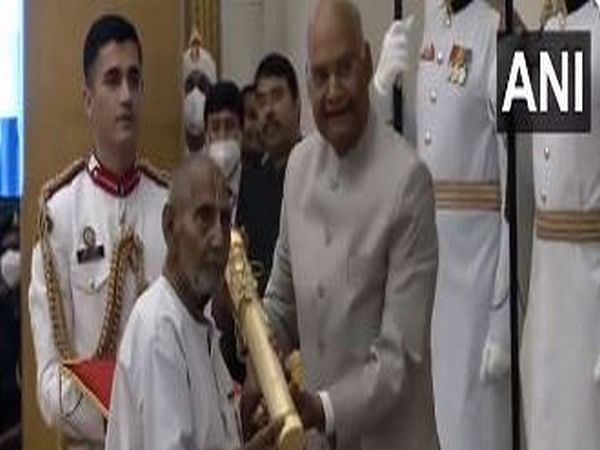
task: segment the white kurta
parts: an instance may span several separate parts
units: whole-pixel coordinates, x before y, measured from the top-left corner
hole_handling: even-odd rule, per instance
[[[139,299],[130,317],[119,351],[112,396],[106,443],[106,450],[233,450],[240,447],[240,430],[233,390],[233,385],[219,347],[219,334],[212,321],[199,322],[192,317],[166,278],[161,276]]]
[[[600,448],[600,387],[593,380],[593,369],[600,351],[600,243],[579,243],[544,240],[534,237],[529,301],[525,322],[522,349],[522,379],[525,419],[529,450],[584,450]],[[600,209],[600,10],[590,1],[566,18],[566,30],[592,30],[592,115],[591,134],[534,134],[533,153],[536,204],[538,209],[586,211]],[[561,29],[557,19],[552,19],[547,26],[551,29]]]
[[[479,376],[483,350],[487,337],[508,349],[510,339],[508,290],[508,226],[499,211],[437,209],[439,268],[432,324],[432,361],[436,415],[441,448],[445,450],[506,450],[510,448],[509,376],[493,381],[482,381]],[[502,139],[496,133],[494,108],[495,93],[496,36],[500,15],[483,0],[475,0],[448,20],[444,7],[438,7],[425,33],[418,72],[417,115],[418,152],[431,170],[434,181],[494,181],[504,185],[506,156]],[[455,45],[468,51],[466,80],[464,84],[449,82],[451,50]]]
[[[126,197],[115,197],[94,184],[88,172],[84,169],[56,193],[47,201],[52,224],[50,239],[64,306],[67,328],[74,351],[79,358],[90,358],[97,348],[105,310],[112,250],[124,227],[131,226],[144,245],[145,278],[150,282],[159,276],[165,254],[165,248],[160,222],[162,208],[167,197],[167,189],[143,174],[137,187]],[[38,243],[34,249],[32,259],[31,282],[29,292],[29,308],[37,366],[37,390],[40,409],[47,424],[54,427],[59,426],[64,433],[77,440],[93,441],[102,449],[104,438],[104,428],[101,414],[70,380],[60,375],[61,360],[54,341],[40,247]],[[87,227],[92,228],[97,245],[104,246],[104,257],[85,262],[78,262],[77,251],[86,248],[82,231]],[[124,327],[137,295],[133,273],[126,272],[120,330]],[[89,442],[81,448],[95,448]],[[92,158],[89,164],[96,164]]]

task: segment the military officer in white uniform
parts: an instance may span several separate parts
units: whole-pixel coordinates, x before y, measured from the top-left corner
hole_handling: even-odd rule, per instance
[[[524,411],[529,450],[584,450],[600,448],[600,268],[600,11],[596,2],[590,1],[568,1],[546,25],[547,30],[583,30],[591,32],[592,90],[591,133],[541,134],[534,135],[533,152],[536,213],[529,299],[525,320],[521,356]]]
[[[306,391],[295,395],[305,427],[318,429],[320,435],[312,435],[308,449],[433,450],[438,448],[434,417],[430,365],[430,323],[437,265],[437,243],[434,218],[433,190],[429,173],[410,145],[373,111],[368,92],[372,71],[370,51],[363,37],[359,14],[350,1],[323,0],[319,4],[309,27],[309,93],[318,130],[308,136],[292,150],[287,166],[280,228],[271,275],[265,294],[266,310],[281,345],[286,351],[299,346],[305,367]]]
[[[64,439],[63,445],[68,448],[92,449],[104,447],[104,425],[100,413],[91,402],[61,370],[64,360],[114,357],[121,333],[138,294],[159,275],[165,254],[159,218],[167,195],[166,178],[137,158],[138,122],[142,99],[142,51],[135,27],[121,16],[107,15],[98,19],[89,30],[84,49],[84,105],[93,130],[94,146],[90,156],[75,163],[43,188],[40,203],[39,240],[33,251],[29,300],[29,307],[37,367],[37,386],[39,406],[47,424],[57,429]]]
[[[509,344],[508,226],[503,217],[506,170],[505,148],[495,129],[496,39],[500,18],[499,13],[483,0],[449,0],[438,2],[427,23],[418,67],[417,116],[417,150],[431,171],[435,186],[439,248],[439,270],[432,324],[432,359],[436,416],[441,448],[445,450],[506,450],[510,449]],[[395,38],[387,38],[391,46]]]

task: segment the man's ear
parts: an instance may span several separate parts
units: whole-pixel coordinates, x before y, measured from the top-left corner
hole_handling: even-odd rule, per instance
[[[165,241],[167,245],[167,249],[171,247],[174,234],[175,216],[173,206],[170,202],[166,202],[164,206],[162,212],[162,230]]]
[[[93,112],[93,97],[92,88],[86,79],[83,84],[82,91],[83,103],[85,112],[89,120],[91,120]]]

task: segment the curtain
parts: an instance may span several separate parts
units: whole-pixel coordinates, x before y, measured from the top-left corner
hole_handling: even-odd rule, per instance
[[[22,137],[23,123],[23,50],[22,42],[23,30],[23,0],[0,0],[0,83],[2,87],[0,91],[0,197],[20,197],[22,192],[23,176],[23,141]]]

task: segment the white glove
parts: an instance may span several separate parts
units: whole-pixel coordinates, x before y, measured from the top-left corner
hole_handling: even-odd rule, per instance
[[[480,371],[480,378],[482,382],[498,380],[506,374],[507,374],[511,366],[510,352],[503,346],[496,343],[489,339],[488,338],[483,350]]]
[[[594,367],[594,371],[593,374],[594,380],[597,385],[600,385],[600,354],[597,359],[596,363]]]
[[[411,15],[404,20],[397,20],[393,22],[386,33],[382,44],[381,53],[376,71],[374,77],[374,85],[380,95],[383,96],[391,94],[394,85],[399,76],[409,67],[408,54],[408,36],[415,17]]]
[[[21,266],[20,257],[20,252],[18,251],[9,249],[1,256],[0,261],[0,274],[6,283],[8,287],[12,289],[17,285],[20,279]]]

